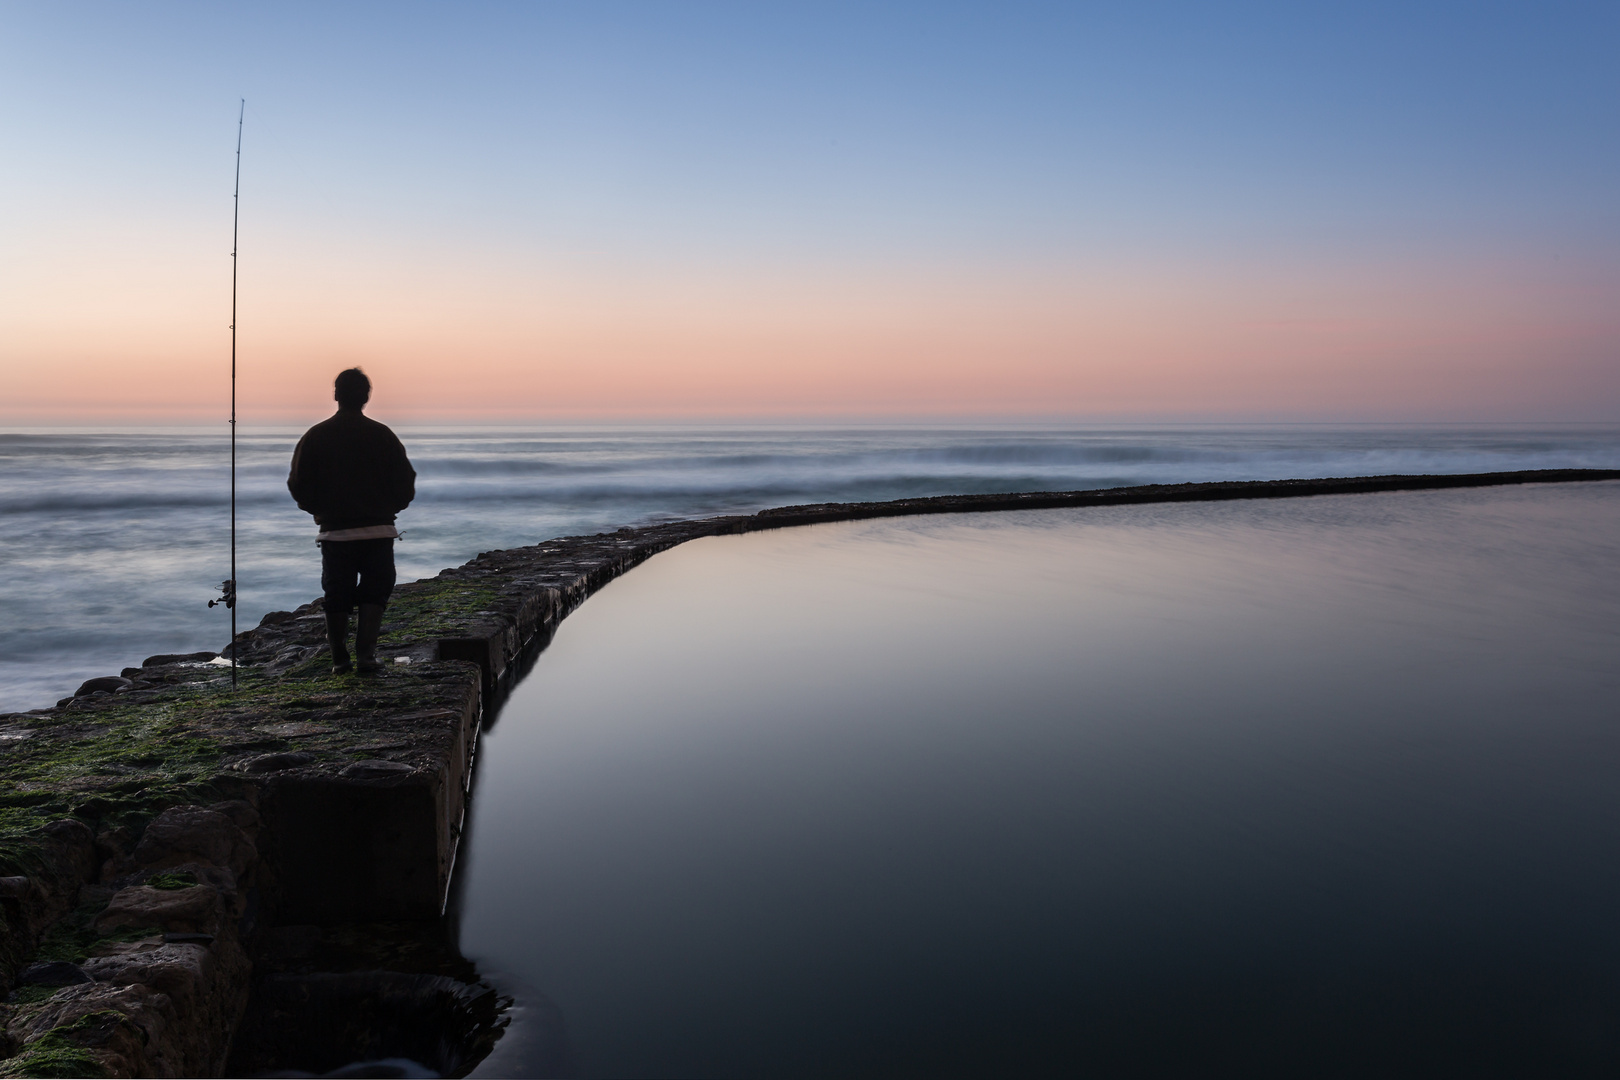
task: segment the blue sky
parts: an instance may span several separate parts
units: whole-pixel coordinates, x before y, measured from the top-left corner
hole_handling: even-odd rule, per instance
[[[244,208],[253,229],[318,232],[336,250],[388,241],[430,262],[708,268],[740,274],[784,266],[894,272],[943,267],[965,275],[1142,261],[1210,267],[1270,260],[1321,266],[1521,260],[1582,287],[1608,290],[1620,261],[1620,139],[1620,5],[1610,4],[481,4],[65,4],[4,4],[0,56],[0,130],[10,150],[0,168],[11,209],[0,213],[0,237],[31,253],[55,235],[101,234],[115,251],[125,230],[209,230],[227,210],[236,98],[248,98]]]
[[[570,5],[8,5],[5,90],[15,183],[168,202],[181,214],[200,191],[217,192],[222,123],[240,93],[261,125],[249,143],[250,182],[287,170],[313,214],[421,213],[449,227],[514,228],[562,242],[743,249],[911,248],[957,254],[1066,252],[1073,243],[1340,242],[1372,234],[1581,244],[1613,241],[1620,170],[1619,5],[906,5],[643,4]],[[19,179],[17,165],[50,166]]]

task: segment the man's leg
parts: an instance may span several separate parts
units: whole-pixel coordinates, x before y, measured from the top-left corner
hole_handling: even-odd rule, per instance
[[[355,600],[358,553],[354,550],[360,543],[324,541],[322,545],[322,584],[325,596],[324,603],[328,642],[331,650],[334,674],[342,674],[353,670],[347,643],[349,617]]]
[[[359,603],[359,619],[356,638],[357,669],[364,674],[376,673],[380,667],[375,656],[375,648],[380,632],[385,607],[395,581],[392,538],[356,542],[356,546],[364,548],[358,563],[359,581],[356,597]]]

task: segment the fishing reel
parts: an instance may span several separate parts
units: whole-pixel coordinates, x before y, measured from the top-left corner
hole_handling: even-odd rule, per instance
[[[208,602],[208,607],[212,608],[222,603],[227,609],[234,609],[236,601],[236,585],[234,579],[227,579],[221,583],[222,596]]]

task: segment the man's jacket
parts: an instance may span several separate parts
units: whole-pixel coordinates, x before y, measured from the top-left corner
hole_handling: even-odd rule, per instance
[[[357,410],[342,410],[309,430],[299,442],[293,456],[288,487],[299,508],[312,514],[323,531],[393,524],[397,513],[407,507],[414,497],[415,473],[400,442],[388,427],[370,419]]]

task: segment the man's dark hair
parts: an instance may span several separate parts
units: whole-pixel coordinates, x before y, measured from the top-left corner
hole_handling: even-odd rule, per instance
[[[361,409],[368,402],[371,390],[370,380],[360,368],[354,367],[343,371],[337,375],[334,384],[336,400],[343,409]]]

